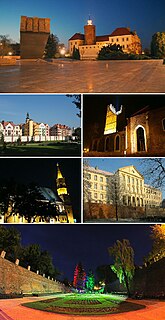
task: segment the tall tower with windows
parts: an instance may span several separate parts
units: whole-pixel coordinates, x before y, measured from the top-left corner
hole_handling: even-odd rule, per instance
[[[58,196],[63,200],[66,212],[67,212],[68,222],[70,223],[74,223],[73,212],[72,206],[71,203],[70,197],[66,184],[65,177],[63,177],[62,173],[59,167],[59,164],[57,164],[57,179],[56,177],[57,192]]]

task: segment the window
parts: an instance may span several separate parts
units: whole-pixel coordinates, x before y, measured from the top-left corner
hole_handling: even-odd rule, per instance
[[[94,189],[97,189],[97,183],[94,183]]]
[[[94,198],[98,199],[97,198],[97,193],[94,193]]]
[[[103,182],[103,177],[100,177],[100,182]]]
[[[165,119],[163,119],[162,122],[163,129],[165,132]]]
[[[126,42],[127,41],[130,39],[126,38]]]
[[[122,38],[122,41],[124,41],[124,38]]]
[[[100,190],[103,190],[103,185],[100,185]]]
[[[103,194],[100,194],[100,199],[103,200],[104,196]]]
[[[112,37],[111,41],[113,42],[114,41]]]
[[[132,184],[134,184],[134,178],[132,178]]]
[[[118,42],[119,41],[117,37],[116,42]]]
[[[97,181],[97,175],[94,175],[94,180]]]
[[[106,178],[106,183],[110,182],[109,181],[109,178]]]
[[[130,183],[130,177],[128,175],[127,180],[127,182]]]
[[[115,150],[118,151],[120,150],[120,137],[118,136],[116,136],[115,143]]]

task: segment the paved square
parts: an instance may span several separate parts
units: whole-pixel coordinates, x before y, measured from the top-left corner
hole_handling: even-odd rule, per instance
[[[57,60],[53,63],[46,62],[39,60],[37,61],[18,61],[16,66],[0,66],[0,92],[3,93],[126,93],[152,93],[165,92],[165,65],[163,65],[163,60],[123,61],[70,61]]]

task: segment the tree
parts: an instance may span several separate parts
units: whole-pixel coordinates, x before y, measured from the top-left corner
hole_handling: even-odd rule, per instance
[[[74,45],[73,51],[72,58],[76,60],[80,60],[80,56],[79,49],[75,48],[75,47]]]
[[[108,248],[109,253],[114,259],[114,263],[111,267],[112,270],[116,273],[120,283],[123,283],[127,290],[128,296],[130,296],[130,283],[133,277],[135,268],[134,265],[134,253],[133,249],[130,244],[129,240],[125,239],[121,241],[117,240],[115,244],[111,247]]]
[[[157,224],[150,227],[151,229],[151,234],[150,236],[153,241],[152,249],[148,256],[144,259],[145,262],[150,263],[157,261],[165,257],[165,226],[164,224],[160,225]]]
[[[7,56],[9,52],[12,52],[11,41],[8,37],[9,36],[4,35],[0,35],[0,56],[3,58],[6,54]]]
[[[116,44],[110,44],[110,45],[102,47],[98,54],[98,59],[100,60],[121,59],[128,59],[128,54],[125,54],[123,51],[121,46]]]
[[[118,170],[116,173],[112,175],[109,179],[108,189],[108,193],[110,198],[109,200],[110,202],[115,208],[116,221],[120,220],[119,219],[119,209],[124,203],[124,198],[128,195],[128,191],[121,176],[120,177]]]
[[[160,188],[165,186],[165,159],[163,158],[146,158],[142,160],[140,160],[140,163],[142,168],[143,174],[147,179],[149,183],[150,183],[157,188]]]
[[[31,244],[23,249],[23,251],[21,263],[22,263],[24,267],[27,267],[29,265],[31,266],[31,270],[35,272],[38,270],[39,270],[40,274],[44,274],[48,276],[48,275],[55,278],[60,274],[58,270],[54,267],[50,253],[46,250],[42,251],[40,245],[38,244]]]
[[[92,270],[90,270],[87,276],[86,283],[86,287],[88,292],[93,292],[95,283],[95,278],[93,273]]]
[[[151,55],[154,57],[161,58],[165,58],[165,32],[159,32],[155,33],[152,37],[151,46]]]
[[[54,58],[56,53],[58,52],[58,46],[59,40],[57,36],[53,34],[50,34],[48,38],[48,39],[45,49],[44,58]]]
[[[74,275],[73,286],[79,291],[84,289],[85,287],[86,278],[86,274],[82,266],[81,262],[79,262],[76,266],[74,273]]]
[[[16,229],[12,227],[8,228],[3,227],[5,226],[0,226],[0,251],[4,250],[6,253],[6,258],[11,261],[15,261],[19,257],[21,253],[21,236],[20,232]]]
[[[65,96],[72,98],[73,98],[73,99],[72,103],[75,104],[76,108],[80,110],[79,111],[77,114],[78,117],[81,117],[81,95],[75,95],[77,94],[72,95],[68,94]]]

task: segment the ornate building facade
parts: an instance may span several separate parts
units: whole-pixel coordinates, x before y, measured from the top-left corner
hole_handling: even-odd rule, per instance
[[[124,53],[141,54],[142,50],[140,38],[137,36],[136,31],[132,31],[128,28],[124,27],[115,29],[111,34],[107,35],[100,36],[96,36],[96,28],[93,24],[90,18],[87,23],[84,27],[84,34],[79,33],[75,33],[69,40],[69,53],[72,57],[74,49],[79,49],[80,56],[80,60],[97,59],[98,54],[102,47],[115,44],[121,46]]]
[[[140,207],[160,207],[162,202],[162,192],[158,189],[151,186],[145,184],[143,175],[132,165],[120,168],[113,175],[113,173],[98,169],[98,167],[92,167],[84,166],[84,203],[90,201],[94,203],[98,203],[111,204],[113,200],[115,194],[121,205],[125,206]]]

